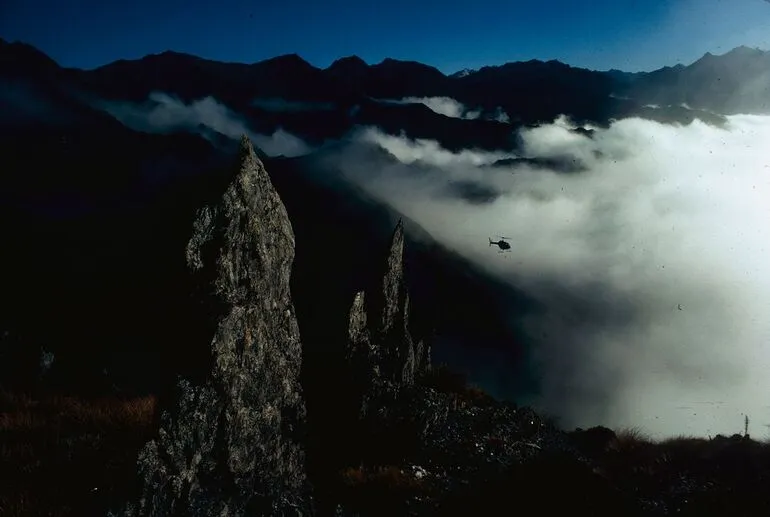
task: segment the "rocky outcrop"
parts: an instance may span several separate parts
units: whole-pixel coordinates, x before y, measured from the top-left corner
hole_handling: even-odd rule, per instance
[[[140,500],[127,513],[144,516],[305,515],[311,511],[301,434],[304,430],[305,406],[299,382],[301,362],[301,343],[289,286],[294,253],[294,235],[286,210],[247,137],[241,140],[238,172],[219,202],[199,210],[187,248],[187,262],[200,289],[196,296],[215,320],[211,346],[211,370],[202,385],[180,381],[172,408],[164,413],[158,438],[145,446],[140,455],[139,465],[142,488]]]
[[[430,347],[422,341],[415,342],[409,329],[409,316],[410,304],[405,275],[404,254],[404,222],[399,221],[393,234],[384,266],[381,281],[368,290],[357,292],[349,314],[349,324],[347,357],[356,383],[364,396],[370,395],[382,388],[399,388],[413,385],[419,374],[430,367]]]

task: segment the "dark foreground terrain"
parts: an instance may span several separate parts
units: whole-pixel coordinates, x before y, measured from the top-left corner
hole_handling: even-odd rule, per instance
[[[489,515],[501,513],[574,511],[590,515],[762,515],[770,512],[770,446],[742,436],[701,439],[680,437],[655,444],[636,433],[597,428],[567,432],[532,410],[492,398],[447,367],[433,364],[431,334],[413,332],[406,230],[402,220],[381,248],[372,250],[371,272],[354,283],[337,322],[324,325],[306,313],[314,307],[311,296],[294,306],[295,236],[287,209],[248,139],[242,140],[238,160],[195,213],[179,255],[186,258],[188,282],[179,284],[189,299],[184,317],[192,318],[174,351],[188,355],[182,378],[160,370],[155,394],[118,395],[115,386],[102,388],[103,394],[62,395],[65,381],[31,383],[0,395],[0,515],[339,515]]]
[[[411,420],[400,421],[404,454],[398,454],[399,442],[390,454],[341,466],[327,482],[335,495],[336,515],[497,515],[502,507],[518,512],[581,511],[590,515],[763,515],[770,507],[766,488],[770,474],[770,446],[742,436],[718,437],[710,440],[684,437],[654,443],[631,431],[617,434],[604,427],[569,433],[555,429],[530,410],[496,402],[477,388],[464,383],[463,377],[438,367],[407,395],[425,408],[439,408],[446,413],[444,425],[422,437]],[[128,497],[135,486],[137,454],[146,441],[158,435],[153,398],[122,400],[113,397],[96,400],[59,396],[30,397],[6,393],[0,399],[0,474],[4,482],[0,488],[0,514],[4,516],[73,516],[106,515],[109,508]],[[374,451],[382,437],[369,435]]]

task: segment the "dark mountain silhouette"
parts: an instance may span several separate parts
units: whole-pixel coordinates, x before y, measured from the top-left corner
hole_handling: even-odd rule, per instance
[[[224,63],[203,59],[191,55],[167,51],[159,54],[150,55],[138,60],[121,60],[90,71],[72,71],[72,77],[87,90],[108,99],[132,100],[137,101],[144,100],[153,90],[171,93],[188,102],[208,96],[213,97],[235,108],[246,106],[253,99],[259,97],[280,97],[288,99],[315,100],[320,99],[327,100],[334,95],[334,90],[320,70],[313,67],[296,55],[281,56],[250,65],[237,63]]]
[[[378,127],[388,133],[397,135],[403,132],[411,138],[434,139],[450,150],[458,151],[465,148],[477,148],[491,150],[512,148],[515,144],[510,125],[496,121],[459,119],[436,113],[423,104],[388,104],[364,99],[359,105],[360,108],[353,121],[358,125],[368,125]]]
[[[532,60],[527,62],[511,63],[494,67],[483,67],[478,71],[457,79],[453,97],[466,104],[483,106],[488,109],[499,106],[525,123],[553,119],[561,113],[568,113],[579,120],[600,121],[611,115],[612,103],[609,96],[613,88],[613,78],[606,74],[570,66],[554,60],[547,62]]]
[[[513,127],[551,121],[562,113],[578,121],[604,125],[620,117],[637,116],[667,123],[688,123],[697,118],[713,124],[721,124],[723,113],[766,113],[770,75],[770,53],[741,46],[721,56],[707,55],[688,66],[665,67],[649,73],[628,73],[616,70],[602,72],[573,67],[558,61],[533,60],[483,68],[447,76],[433,67],[416,62],[387,59],[373,66],[354,56],[339,59],[324,70],[313,66],[294,53],[251,64],[218,62],[169,51],[133,60],[120,60],[92,70],[63,69],[30,45],[3,42],[0,46],[0,79],[16,84],[23,79],[25,91],[42,91],[54,97],[57,105],[67,102],[89,107],[99,100],[143,102],[154,92],[163,92],[188,103],[209,96],[243,115],[258,131],[272,131],[282,127],[314,143],[338,138],[357,124],[374,124],[390,132],[400,130],[413,137],[432,137],[453,148],[468,137],[468,144],[490,149],[511,146],[497,135],[511,128],[491,120],[450,120],[419,105],[379,104],[371,99],[400,99],[406,97],[450,97],[472,109],[505,112]],[[277,99],[302,103],[326,103],[331,109],[302,112],[258,109],[254,104],[255,99]],[[4,106],[15,105],[7,92]]]
[[[419,97],[428,96],[438,96],[451,95],[453,91],[451,83],[445,75],[435,68],[418,62],[386,59],[380,63],[370,66],[367,75],[366,90],[362,93],[379,98],[397,98],[411,96]]]
[[[13,74],[26,74],[40,72],[44,73],[59,68],[58,64],[44,53],[32,46],[21,42],[8,42],[0,38],[0,72],[3,76]]]
[[[357,90],[363,88],[365,80],[369,70],[369,66],[364,60],[359,57],[354,55],[341,58],[334,61],[326,70],[327,75],[344,84],[346,83],[351,90]]]

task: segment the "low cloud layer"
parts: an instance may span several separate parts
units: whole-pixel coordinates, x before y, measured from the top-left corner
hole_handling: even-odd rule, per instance
[[[511,167],[488,167],[501,156],[475,151],[451,153],[434,142],[391,137],[374,130],[366,130],[338,162],[348,176],[425,227],[433,235],[512,286],[540,299],[548,311],[533,317],[511,313],[511,320],[527,329],[543,389],[528,402],[557,416],[565,426],[637,426],[655,436],[741,432],[744,414],[749,414],[753,435],[766,435],[770,417],[770,236],[767,225],[770,220],[770,117],[734,116],[722,130],[696,121],[688,126],[665,125],[639,119],[624,119],[593,133],[593,138],[574,132],[566,119],[520,132],[526,157],[570,158],[585,164],[585,172],[563,173],[528,164]],[[396,159],[392,165],[376,167],[356,156],[356,146],[376,144]],[[468,198],[450,187],[462,181],[495,193],[482,202]],[[500,254],[486,242],[494,233],[511,237],[512,253]]]
[[[418,164],[452,168],[469,165],[474,166],[488,165],[502,159],[516,157],[511,153],[474,150],[464,150],[457,153],[442,148],[439,143],[433,140],[421,139],[410,140],[402,136],[394,136],[373,128],[368,127],[360,130],[356,137],[358,141],[378,145],[393,155],[403,164]]]
[[[422,104],[426,106],[436,113],[449,117],[469,120],[484,119],[507,123],[511,122],[508,116],[500,107],[491,112],[487,113],[480,109],[471,109],[456,100],[449,97],[406,97],[399,100],[390,100],[385,102],[391,102],[403,104]]]
[[[461,103],[449,97],[407,97],[400,100],[404,103],[416,104],[420,103],[425,105],[433,111],[439,114],[454,118],[471,119],[478,119],[481,115],[481,110],[470,110]]]
[[[231,138],[238,138],[244,134],[248,134],[254,143],[269,155],[300,156],[308,153],[311,149],[303,140],[281,129],[276,130],[272,135],[259,134],[252,131],[245,120],[212,97],[208,97],[186,104],[177,98],[160,92],[153,92],[146,103],[137,103],[119,102],[101,103],[100,107],[129,127],[146,132],[168,132],[182,130],[198,131],[202,136],[209,137],[213,131]]]

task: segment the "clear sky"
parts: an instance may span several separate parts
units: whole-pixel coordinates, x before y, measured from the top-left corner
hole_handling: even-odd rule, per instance
[[[597,69],[649,70],[682,62],[688,64],[708,51],[719,55],[740,44],[770,49],[770,0],[478,0],[472,1],[402,0],[352,2],[348,0],[141,0],[121,1],[99,0],[0,0],[0,37],[34,44],[64,66],[91,68],[122,58],[130,59],[170,49],[224,61],[253,62],[285,53],[297,53],[316,66],[325,67],[338,57],[356,54],[371,64],[388,57],[416,60],[433,65],[445,72],[528,59],[557,59],[573,65]]]

